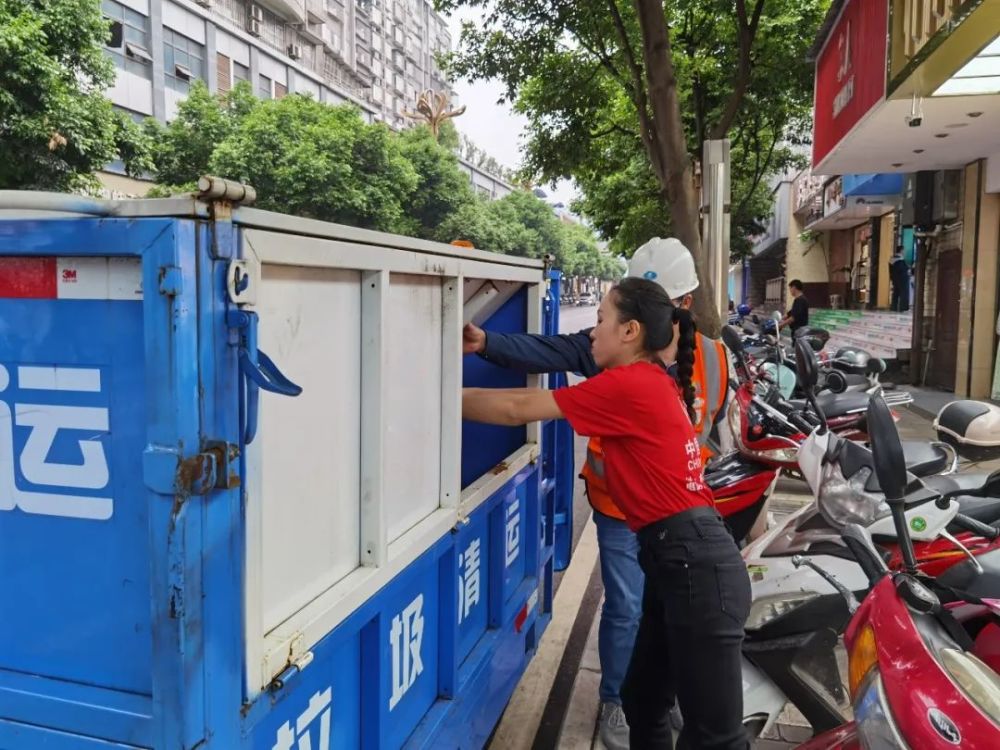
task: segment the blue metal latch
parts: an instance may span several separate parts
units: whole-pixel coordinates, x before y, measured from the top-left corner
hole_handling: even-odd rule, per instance
[[[227,325],[240,331],[239,352],[239,366],[242,377],[240,399],[243,440],[245,445],[251,444],[256,434],[258,418],[260,389],[286,396],[295,397],[301,394],[302,388],[294,383],[281,373],[277,366],[257,345],[257,331],[258,317],[256,313],[243,310],[228,310],[227,315]]]

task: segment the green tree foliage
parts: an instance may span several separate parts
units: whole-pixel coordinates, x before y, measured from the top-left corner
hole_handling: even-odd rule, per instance
[[[407,213],[413,224],[407,233],[428,238],[434,236],[434,231],[446,218],[473,201],[474,194],[467,175],[459,168],[458,159],[453,151],[437,142],[427,126],[417,126],[402,132],[397,138],[403,155],[412,165],[417,175],[417,186],[407,204]]]
[[[443,125],[438,143],[425,125],[394,134],[381,124],[367,124],[353,105],[325,105],[305,96],[291,95],[278,100],[256,100],[249,88],[241,85],[222,96],[212,96],[203,85],[195,85],[189,97],[179,105],[177,117],[166,127],[150,121],[145,126],[155,145],[153,155],[160,183],[150,194],[156,196],[192,190],[199,175],[214,174],[246,182],[257,188],[259,206],[277,211],[448,242],[464,239],[481,249],[533,258],[554,257],[557,265],[567,273],[617,279],[620,269],[610,256],[600,251],[590,228],[562,223],[549,206],[529,192],[517,191],[494,202],[475,195],[457,157],[458,135],[450,121]]]
[[[769,210],[767,180],[793,157],[787,147],[801,137],[809,114],[812,70],[804,58],[830,0],[636,0],[632,2],[584,0],[437,0],[438,9],[449,11],[459,7],[483,8],[483,23],[463,28],[461,51],[446,61],[454,75],[471,79],[498,79],[506,85],[506,96],[529,121],[529,139],[525,165],[526,175],[546,182],[573,176],[585,194],[580,207],[615,248],[630,251],[652,234],[674,234],[692,249],[706,293],[712,291],[701,246],[695,167],[705,139],[732,139],[734,251],[741,252]],[[710,331],[719,317],[707,304],[708,294],[695,298],[699,317]]]
[[[240,82],[222,96],[213,96],[203,81],[197,80],[192,84],[188,96],[179,104],[176,116],[167,126],[154,119],[147,119],[144,126],[147,133],[157,145],[154,151],[155,170],[160,183],[181,186],[195,183],[199,177],[209,173],[209,166],[216,147],[236,132],[242,120],[250,114],[259,102],[248,83]]]
[[[91,190],[97,186],[93,173],[120,157],[130,174],[138,174],[150,167],[147,154],[148,142],[138,125],[114,109],[104,93],[114,81],[114,65],[101,49],[110,33],[98,3],[91,0],[0,0],[0,189]]]
[[[293,95],[254,106],[239,122],[232,134],[216,146],[208,164],[212,173],[233,178],[253,185],[258,190],[258,203],[261,207],[293,214],[386,231],[406,231],[409,227],[406,206],[418,185],[418,177],[412,164],[404,157],[398,142],[388,128],[380,124],[367,124],[352,105],[330,107],[305,96]]]

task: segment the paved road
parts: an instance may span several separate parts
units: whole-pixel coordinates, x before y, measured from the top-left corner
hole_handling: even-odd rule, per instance
[[[586,307],[561,307],[560,312],[560,333],[574,333],[594,324],[596,320],[596,305]],[[588,502],[584,494],[582,480],[577,479],[574,497],[573,520],[573,548],[575,549],[586,523],[590,517],[591,510]],[[585,459],[586,439],[576,436],[575,441],[575,458],[574,465],[578,473]],[[561,582],[562,574],[555,574],[554,585],[557,590]],[[571,381],[579,379],[570,374]]]

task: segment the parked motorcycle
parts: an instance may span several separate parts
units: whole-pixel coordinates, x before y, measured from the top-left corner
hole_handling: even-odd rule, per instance
[[[755,369],[743,346],[740,336],[733,328],[728,327],[722,330],[723,341],[733,354],[737,379],[728,409],[728,426],[738,451],[749,458],[794,472],[798,469],[798,447],[819,422],[806,415],[806,400],[789,400],[781,396],[778,386]],[[866,440],[865,416],[869,395],[865,393],[823,394],[816,400],[831,430],[847,438]],[[938,473],[944,470],[947,456],[941,459],[940,451],[921,444],[907,445],[914,467],[923,474]],[[895,407],[912,403],[912,396],[904,391],[888,396]],[[800,413],[799,425],[790,418],[792,413]],[[808,422],[808,429],[803,428],[802,421]]]
[[[836,642],[849,614],[838,594],[830,594],[820,570],[828,571],[850,591],[862,591],[866,586],[864,574],[843,541],[842,530],[852,522],[866,526],[890,555],[899,546],[891,515],[875,476],[871,450],[836,435],[826,427],[812,389],[816,381],[816,366],[800,344],[799,376],[820,422],[797,451],[801,470],[816,499],[747,547],[743,554],[751,577],[754,601],[747,624],[747,637],[744,648],[744,699],[746,723],[756,732],[774,723],[786,700],[791,700],[817,730],[824,731],[842,723],[846,702],[835,657]],[[1000,548],[1000,532],[982,522],[1000,519],[1000,499],[981,500],[999,487],[991,484],[987,475],[956,475],[915,479],[902,442],[898,447],[915,486],[920,486],[928,500],[943,496],[948,501],[942,509],[926,503],[907,512],[912,535],[919,542],[916,553],[919,565],[953,565],[964,556],[972,558]],[[951,449],[941,443],[925,446],[946,456]],[[809,426],[799,414],[791,415],[803,430]],[[943,550],[940,540],[952,546]]]
[[[835,576],[824,570],[829,582],[843,594],[853,616],[845,634],[854,719],[800,746],[799,750],[859,750],[863,748],[915,748],[931,750],[959,747],[970,750],[1000,747],[1000,599],[1000,549],[951,569],[934,578],[919,570],[911,536],[910,510],[928,504],[922,487],[913,492],[903,463],[898,437],[884,404],[874,400],[869,410],[876,476],[889,504],[902,555],[903,569],[891,573],[868,531],[855,523],[847,526],[842,537],[867,577],[869,592],[860,605]],[[940,510],[952,502],[942,495],[930,501]],[[1000,473],[993,474],[990,482],[1000,485]]]

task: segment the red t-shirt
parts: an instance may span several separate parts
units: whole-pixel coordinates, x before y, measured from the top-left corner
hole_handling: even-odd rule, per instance
[[[662,367],[647,361],[607,370],[577,385],[556,390],[554,397],[563,414],[579,435],[601,437],[608,487],[631,529],[635,530],[690,508],[714,505],[713,495],[704,482],[700,448],[677,383]]]

